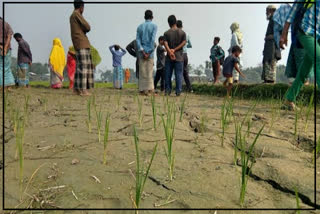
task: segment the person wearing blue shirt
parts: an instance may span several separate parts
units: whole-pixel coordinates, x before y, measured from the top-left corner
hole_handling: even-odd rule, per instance
[[[151,10],[145,10],[145,22],[139,25],[137,29],[136,41],[138,53],[139,63],[139,79],[138,83],[139,87],[139,91],[141,94],[148,95],[154,92],[153,73],[154,59],[154,54],[155,46],[154,46],[157,30],[157,25],[152,22],[153,14]]]
[[[123,76],[122,61],[122,57],[126,54],[126,50],[125,50],[118,45],[111,45],[109,48],[110,52],[112,53],[113,63],[113,68],[114,66],[113,73],[113,84],[114,88],[121,89],[122,89],[123,81]]]

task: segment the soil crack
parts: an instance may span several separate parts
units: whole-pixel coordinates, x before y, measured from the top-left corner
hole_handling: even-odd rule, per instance
[[[177,191],[169,187],[162,183],[158,180],[155,178],[151,176],[148,176],[149,179],[158,185],[159,185],[166,189],[170,191],[177,192]]]

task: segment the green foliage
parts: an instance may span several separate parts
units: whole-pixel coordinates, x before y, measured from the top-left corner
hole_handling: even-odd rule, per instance
[[[94,98],[90,97],[87,102],[87,110],[88,118],[86,122],[88,127],[88,132],[91,133],[91,125],[92,121],[91,112],[91,108],[93,100],[93,99]]]
[[[136,130],[135,126],[134,129],[134,139],[136,154],[136,184],[135,189],[136,191],[134,204],[135,208],[139,208],[140,206],[141,198],[144,188],[144,186],[148,177],[153,160],[156,153],[157,148],[158,144],[155,145],[149,164],[146,171],[144,171],[144,167],[141,163],[140,159],[139,144],[139,139]],[[135,212],[138,213],[138,211]]]
[[[98,134],[98,140],[100,144],[101,140],[101,132],[102,120],[102,116],[101,105],[98,111],[97,108],[97,107],[95,104],[94,106],[96,117],[97,126]]]
[[[157,127],[156,122],[157,112],[155,100],[155,96],[153,94],[151,97],[151,102],[152,110],[153,120],[154,130],[156,130],[156,125]]]
[[[296,203],[298,211],[297,209],[296,213],[299,214],[301,213],[300,209],[301,209],[300,205],[299,194],[296,187],[295,186],[295,191]]]
[[[107,152],[107,147],[109,135],[109,131],[110,119],[110,117],[111,119],[110,114],[107,114],[106,120],[105,122],[105,126],[104,141],[104,151],[103,160],[103,164],[106,164],[107,162],[106,158]]]
[[[137,101],[138,105],[138,118],[140,126],[140,127],[142,126],[143,114],[142,110],[143,104],[143,102],[142,97],[140,100],[139,96],[136,96]]]
[[[166,110],[167,108],[167,117],[165,121],[163,114],[161,117],[165,133],[166,141],[167,149],[166,147],[165,153],[168,161],[169,169],[169,177],[171,181],[173,178],[173,174],[175,157],[173,151],[173,147],[174,135],[176,119],[176,111],[175,104],[173,103],[169,103],[168,101],[167,105]]]
[[[232,88],[233,92],[237,89],[237,94],[233,93],[233,95],[233,96],[245,99],[256,99],[260,100],[277,99],[275,100],[283,99],[284,96],[290,85],[280,83],[278,84],[271,85],[265,84],[249,84],[251,85],[244,84],[240,84]],[[212,95],[222,97],[224,97],[226,93],[226,89],[221,85],[192,84],[192,86],[194,93],[199,94]],[[306,105],[308,104],[307,100],[309,100],[313,93],[314,88],[311,84],[310,86],[303,86],[296,100],[305,100],[304,104]],[[316,100],[317,104],[320,104],[320,96],[318,96]],[[318,88],[316,92],[320,94],[320,89]]]

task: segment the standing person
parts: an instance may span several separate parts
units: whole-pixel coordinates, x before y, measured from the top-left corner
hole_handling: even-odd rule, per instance
[[[63,78],[63,73],[66,63],[64,48],[63,47],[60,39],[59,38],[55,38],[53,41],[53,46],[50,55],[49,59],[50,77],[50,82],[51,88],[56,89],[58,89],[62,87],[64,85],[62,84]]]
[[[273,5],[269,5],[266,10],[266,14],[267,18],[269,21],[265,37],[265,41],[263,53],[263,69],[261,79],[264,80],[264,83],[270,83],[274,84],[276,81],[276,65],[277,61],[276,54],[276,45],[274,37],[274,24],[273,15],[277,8]]]
[[[175,70],[176,92],[176,96],[180,96],[182,91],[182,86],[183,64],[183,48],[186,43],[186,36],[185,32],[177,27],[176,23],[177,21],[175,15],[170,15],[168,18],[168,22],[170,29],[164,33],[165,41],[165,47],[167,51],[167,55],[165,63],[165,92],[167,96],[171,94],[172,86],[171,77],[172,79],[173,70]]]
[[[231,96],[231,92],[233,85],[233,69],[234,69],[244,78],[245,78],[244,74],[240,71],[239,64],[239,55],[240,55],[242,50],[241,49],[239,46],[234,46],[232,49],[232,54],[227,57],[224,62],[223,67],[223,76],[227,78],[226,79],[223,84],[227,89],[227,98],[230,98]]]
[[[160,89],[162,93],[164,91],[165,75],[165,48],[163,47],[164,43],[164,36],[160,36],[158,39],[159,44],[157,48],[157,68],[156,75],[154,81],[154,86],[155,90],[160,79],[161,80],[160,85]]]
[[[243,35],[241,31],[240,32],[240,27],[238,23],[236,22],[235,22],[231,24],[230,28],[232,33],[231,44],[229,50],[228,48],[229,55],[232,55],[232,48],[235,46],[239,46],[243,53]],[[234,69],[234,74],[233,79],[234,77],[234,83],[238,83],[239,81],[239,73],[235,70]],[[243,65],[241,58],[241,55],[239,55],[239,63],[240,69]]]
[[[113,68],[114,66],[113,73],[113,84],[114,88],[121,89],[122,89],[123,83],[123,76],[122,61],[122,57],[126,54],[126,50],[125,50],[118,45],[111,45],[109,48],[110,52],[111,51],[113,59]]]
[[[137,33],[136,38],[138,52],[139,64],[139,79],[138,83],[139,87],[139,91],[141,94],[148,95],[154,91],[153,75],[154,57],[154,51],[155,47],[154,46],[157,30],[157,25],[152,22],[153,18],[153,14],[151,10],[145,10],[145,22],[139,25],[137,29]]]
[[[293,31],[297,33],[297,41],[302,45],[305,50],[305,55],[302,63],[298,70],[296,77],[293,83],[285,95],[286,99],[285,104],[290,110],[294,110],[298,109],[294,103],[306,78],[307,78],[312,69],[312,65],[315,64],[316,68],[315,72],[316,82],[319,88],[320,82],[320,39],[319,22],[315,23],[315,20],[320,20],[320,13],[319,0],[314,4],[301,4],[301,2],[306,2],[303,0],[295,0],[284,27],[280,41],[280,47],[283,48],[287,43],[288,31],[291,24],[293,24]]]
[[[74,83],[74,79],[76,68],[76,60],[75,51],[72,45],[71,47],[70,45],[69,50],[67,56],[67,67],[68,77],[70,82],[69,83],[69,89],[73,89]]]
[[[128,83],[130,78],[130,72],[129,68],[126,68],[125,71],[125,83]]]
[[[33,65],[32,64],[32,54],[28,43],[25,41],[20,33],[16,33],[15,32],[14,37],[18,44],[18,56],[17,58],[18,68],[17,72],[16,81],[19,87],[20,86],[29,87],[29,66]]]
[[[212,67],[214,80],[213,84],[218,84],[219,82],[219,78],[221,71],[221,65],[223,65],[225,54],[223,50],[219,44],[220,39],[219,37],[215,37],[213,43],[213,45],[210,51],[211,54],[210,57],[212,63]]]
[[[94,87],[94,67],[92,63],[92,59],[90,51],[90,44],[88,39],[86,35],[90,30],[90,26],[87,22],[82,15],[84,11],[84,2],[81,0],[74,0],[74,10],[70,18],[71,37],[72,39],[73,45],[76,51],[76,69],[74,87],[74,92],[79,95],[84,96],[90,96],[89,90]]]
[[[139,79],[139,60],[138,62],[139,57],[137,57],[138,52],[137,47],[136,40],[133,40],[132,42],[127,45],[126,49],[130,55],[136,58],[136,78]]]
[[[192,48],[191,39],[190,41],[190,37],[187,33],[186,35],[186,41],[187,41],[183,48],[183,76],[186,84],[187,90],[187,91],[192,93],[193,92],[190,81],[188,70],[188,59],[187,50],[188,48]],[[182,30],[183,28],[183,24],[181,20],[178,20],[177,23],[177,27]]]
[[[101,58],[99,54],[98,50],[91,45],[90,46],[90,51],[92,59],[93,68],[95,72],[97,66],[100,64],[101,60]]]
[[[11,69],[11,40],[13,33],[11,26],[6,22],[3,22],[3,20],[1,16],[0,18],[0,27],[1,25],[0,34],[0,49],[1,53],[0,66],[0,87],[3,87],[3,80],[4,82],[4,87],[8,89],[9,90],[11,90],[11,86],[15,86],[15,82]],[[3,69],[3,63],[4,65],[4,72]],[[4,74],[4,81],[3,78],[3,72]],[[3,25],[4,27],[4,33],[3,30]],[[2,55],[3,57],[4,55],[4,61],[3,59]]]

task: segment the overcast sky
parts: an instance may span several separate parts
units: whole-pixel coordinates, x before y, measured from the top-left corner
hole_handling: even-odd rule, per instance
[[[112,68],[112,59],[108,46],[116,43],[125,48],[128,43],[135,39],[137,26],[144,22],[144,10],[151,9],[154,14],[154,22],[158,27],[157,38],[161,35],[169,28],[167,22],[167,17],[172,14],[176,15],[177,19],[181,19],[184,24],[184,30],[190,35],[193,48],[188,50],[189,59],[189,63],[196,65],[203,64],[205,60],[209,60],[210,49],[212,45],[213,36],[219,36],[221,39],[220,44],[226,52],[230,45],[231,35],[230,26],[232,22],[237,21],[244,36],[244,46],[243,57],[244,67],[255,66],[262,62],[262,54],[264,42],[264,37],[268,23],[265,14],[265,9],[268,4],[147,4],[89,4],[85,5],[84,16],[91,26],[91,30],[87,35],[92,45],[97,48],[103,60],[97,69]],[[5,19],[11,26],[14,32],[20,32],[26,41],[30,44],[34,59],[34,62],[46,62],[50,53],[52,45],[52,40],[56,37],[60,38],[67,54],[68,47],[71,45],[69,18],[73,10],[73,4],[9,4],[5,6]],[[134,67],[135,60],[127,53],[123,58],[123,67]],[[13,55],[17,55],[17,44],[13,39],[12,43]],[[278,63],[285,64],[287,57],[288,49],[283,52],[283,59]]]

